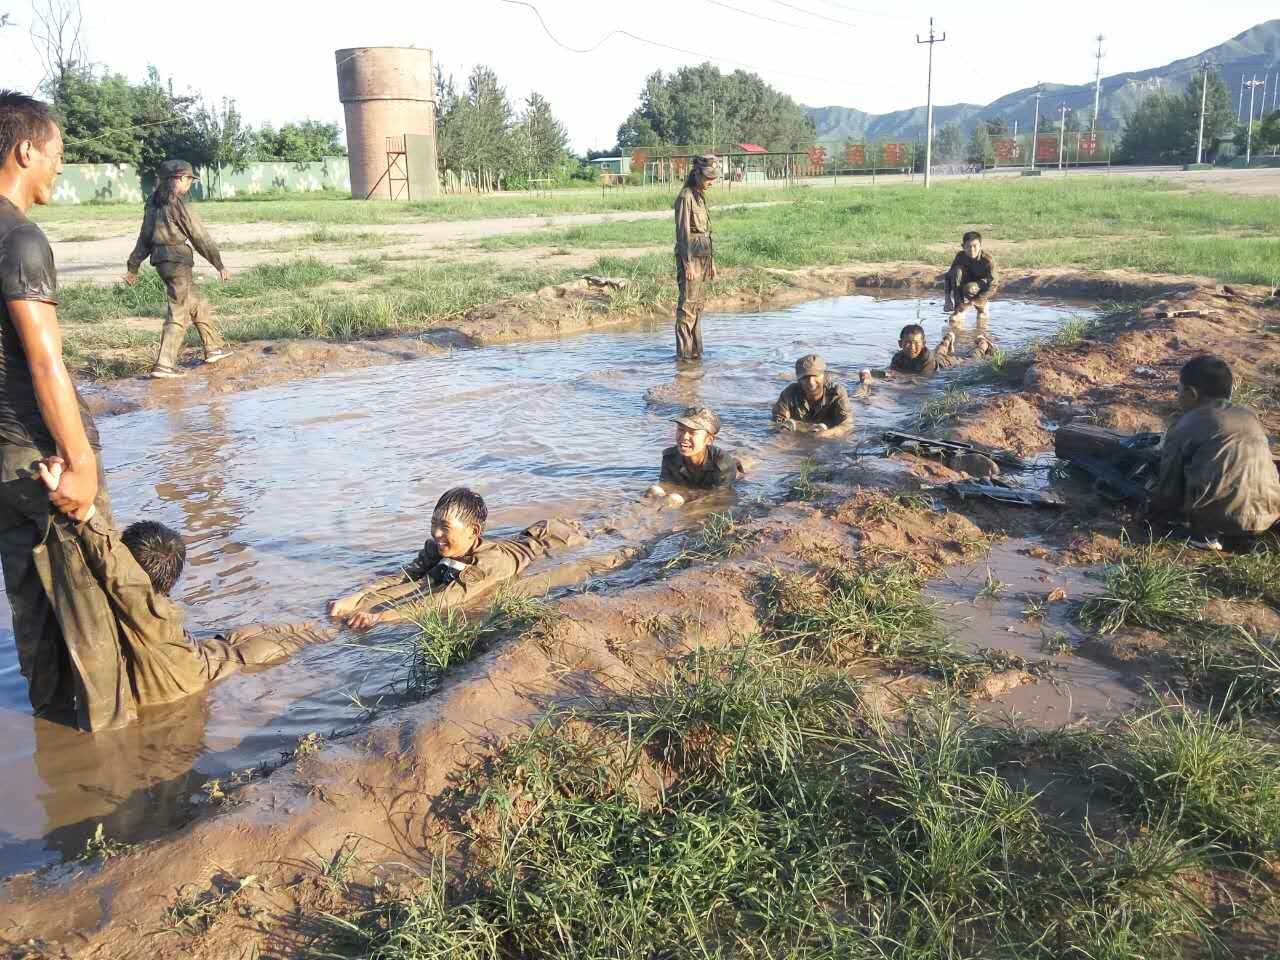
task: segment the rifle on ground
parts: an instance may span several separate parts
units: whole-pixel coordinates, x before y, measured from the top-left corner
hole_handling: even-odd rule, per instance
[[[1066,505],[1063,500],[1054,495],[1024,488],[998,478],[955,481],[925,489],[946,492],[962,500],[973,498],[987,499],[1004,505],[1061,508]]]
[[[1095,492],[1111,501],[1131,501],[1144,509],[1150,498],[1149,485],[1154,483],[1159,465],[1159,448],[1163,434],[1149,432],[1127,435],[1113,430],[1086,424],[1067,424],[1055,432],[1055,455],[1067,465],[1092,478]]]
[[[886,431],[881,433],[880,438],[888,449],[901,449],[921,455],[935,457],[945,461],[964,454],[976,454],[990,458],[1002,466],[1017,470],[1027,470],[1029,465],[1026,460],[1007,450],[992,448],[985,448],[968,442],[943,440],[896,431]]]

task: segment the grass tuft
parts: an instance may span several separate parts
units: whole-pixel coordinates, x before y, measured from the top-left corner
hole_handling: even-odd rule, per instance
[[[1154,544],[1138,547],[1104,570],[1104,588],[1102,592],[1085,600],[1077,610],[1081,622],[1103,634],[1113,633],[1123,626],[1135,626],[1158,630],[1171,630],[1199,619],[1209,596],[1202,572],[1185,561],[1183,554],[1167,555]]]

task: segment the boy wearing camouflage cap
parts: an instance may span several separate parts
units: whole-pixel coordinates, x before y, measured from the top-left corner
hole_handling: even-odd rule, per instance
[[[664,450],[661,463],[660,483],[651,487],[648,492],[650,496],[667,497],[675,506],[684,503],[684,497],[677,493],[669,494],[664,484],[676,485],[696,490],[713,490],[731,487],[741,472],[745,472],[739,459],[729,452],[714,445],[714,441],[720,430],[720,418],[707,407],[689,407],[673,421],[676,425],[676,444]]]
[[[182,160],[168,160],[161,165],[155,190],[148,199],[138,240],[128,260],[124,283],[135,285],[139,266],[148,256],[165,285],[169,303],[157,358],[150,376],[157,379],[181,377],[185,374],[177,368],[177,361],[189,323],[194,323],[202,343],[205,363],[214,363],[230,355],[213,320],[209,303],[196,292],[193,282],[194,249],[216,269],[221,280],[230,279],[219,252],[197,214],[183,201],[197,177],[190,163]]]
[[[696,360],[702,357],[700,320],[704,299],[704,283],[716,279],[710,221],[705,199],[705,192],[719,176],[718,160],[712,153],[692,158],[691,170],[675,202],[675,242],[676,276],[679,292],[675,321],[677,359]]]
[[[783,390],[773,408],[772,420],[786,429],[818,433],[824,436],[838,436],[846,433],[853,427],[853,414],[845,387],[828,376],[825,361],[815,353],[798,359],[795,365],[796,381]]]

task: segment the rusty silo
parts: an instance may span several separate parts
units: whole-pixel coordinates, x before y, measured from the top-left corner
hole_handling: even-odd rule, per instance
[[[335,51],[339,96],[344,107],[352,196],[358,198],[407,199],[418,200],[438,195],[439,187],[436,163],[434,85],[431,50],[400,47],[367,47]]]

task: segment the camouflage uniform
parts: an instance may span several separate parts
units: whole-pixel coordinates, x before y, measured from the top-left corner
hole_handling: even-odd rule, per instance
[[[704,283],[714,277],[713,246],[709,216],[703,191],[696,187],[694,174],[701,174],[709,180],[718,178],[718,161],[712,154],[693,158],[693,171],[674,204],[676,234],[675,241],[676,276],[679,292],[675,321],[677,357],[681,359],[700,359],[702,355],[700,319],[705,297]]]
[[[13,632],[21,672],[27,681],[30,702],[38,717],[74,710],[78,727],[91,731],[123,725],[137,716],[108,601],[88,569],[75,534],[75,523],[54,510],[34,464],[59,452],[39,410],[32,375],[8,309],[9,302],[36,301],[57,305],[57,280],[52,251],[43,233],[6,199],[0,198],[0,338],[4,357],[0,367],[0,564],[12,613]],[[100,523],[111,524],[111,509],[99,452],[99,439],[93,419],[77,393],[84,431],[97,461],[98,493],[94,503]]]
[[[162,371],[174,371],[189,323],[194,323],[201,340],[206,359],[222,350],[224,342],[213,320],[209,303],[197,293],[193,281],[194,249],[221,273],[225,268],[218,249],[198,216],[181,198],[175,197],[166,204],[158,205],[154,198],[147,201],[143,222],[136,245],[128,260],[127,271],[135,275],[147,256],[165,284],[169,303],[155,367]],[[183,161],[165,161],[160,170],[161,178],[170,179],[184,174],[194,176],[191,166]]]
[[[899,372],[914,374],[931,375],[941,369],[956,365],[958,361],[954,356],[947,354],[938,354],[926,347],[913,359],[905,349],[900,350],[893,355],[890,364],[890,369]]]
[[[994,294],[998,286],[994,261],[990,253],[984,250],[977,258],[971,258],[961,249],[954,258],[945,278],[945,296],[952,312],[959,313],[971,306],[976,307],[980,314],[985,314],[989,300]]]
[[[246,667],[279,662],[304,645],[332,638],[333,629],[317,629],[310,623],[255,626],[196,642],[185,630],[183,608],[154,589],[150,579],[111,525],[97,515],[75,528],[87,567],[108,598],[119,638],[119,646],[127,664],[135,700],[141,706],[169,703],[187,696]]]
[[[1162,447],[1159,478],[1149,506],[1153,514],[1179,514],[1199,535],[1232,537],[1251,536],[1267,531],[1280,517],[1280,483],[1265,430],[1251,411],[1222,399],[1189,411],[1180,418],[1166,436]]]
[[[812,424],[822,424],[830,430],[852,425],[853,415],[848,395],[844,386],[826,377],[826,363],[817,355],[809,355],[798,360],[795,367],[797,380],[784,389],[773,407],[772,418],[775,422],[784,423],[788,421]],[[823,395],[818,401],[811,401],[798,381],[805,376],[822,376],[824,380]]]
[[[482,538],[467,556],[454,561],[442,558],[434,540],[428,540],[416,557],[399,572],[380,578],[362,589],[359,609],[366,610],[376,606],[410,600],[443,609],[467,604],[490,593],[502,584],[515,578],[536,559],[553,554],[557,550],[586,544],[587,538],[576,526],[564,521],[552,519],[534,524],[512,538],[487,540]]]
[[[703,464],[694,465],[682,455],[678,446],[669,447],[663,452],[661,464],[660,483],[669,483],[702,490],[718,489],[732,486],[742,471],[742,467],[738,457],[709,443]],[[710,409],[703,407],[689,407],[674,422],[692,430],[703,430],[714,436],[719,434],[721,425],[720,418]]]

